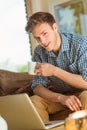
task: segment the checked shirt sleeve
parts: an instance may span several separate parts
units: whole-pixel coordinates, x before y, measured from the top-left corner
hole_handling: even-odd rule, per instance
[[[47,86],[47,82],[48,78],[47,77],[39,76],[34,76],[32,83],[32,84],[31,88],[34,89],[37,85],[41,84],[46,87]],[[40,62],[41,62],[46,59],[43,58],[44,53],[43,55],[42,48],[39,47],[41,46],[37,46],[34,52],[33,61]]]
[[[79,55],[78,64],[78,68],[80,72],[80,73],[85,81],[87,81],[87,37],[84,37],[83,42],[83,43],[80,48]]]

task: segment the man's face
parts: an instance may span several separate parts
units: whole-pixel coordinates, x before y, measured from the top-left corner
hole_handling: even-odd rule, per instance
[[[57,25],[55,22],[52,27],[47,23],[41,23],[43,24],[38,25],[33,29],[32,33],[34,37],[40,45],[44,48],[49,51],[58,51],[58,46],[59,48],[58,42],[58,38]]]

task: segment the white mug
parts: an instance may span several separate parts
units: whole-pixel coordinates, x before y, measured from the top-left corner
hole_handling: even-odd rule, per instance
[[[1,115],[0,117],[0,130],[8,130],[7,122],[5,120]]]
[[[34,71],[35,71],[35,69],[37,62],[28,62],[28,73],[32,75],[36,75]]]
[[[80,129],[83,130],[87,130],[87,110],[82,110],[74,112],[68,116],[65,120],[64,130],[70,130],[72,127],[72,130],[76,130]]]

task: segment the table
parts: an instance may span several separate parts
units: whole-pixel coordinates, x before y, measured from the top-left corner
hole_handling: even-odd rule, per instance
[[[63,125],[56,127],[49,130],[64,130],[64,125]]]

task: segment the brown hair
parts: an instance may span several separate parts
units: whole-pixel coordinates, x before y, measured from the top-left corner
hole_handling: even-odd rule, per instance
[[[33,28],[37,25],[43,23],[48,23],[52,28],[52,25],[56,22],[55,19],[52,14],[51,14],[47,12],[37,12],[35,13],[31,16],[30,16],[26,26],[25,29],[27,32],[32,32]]]

